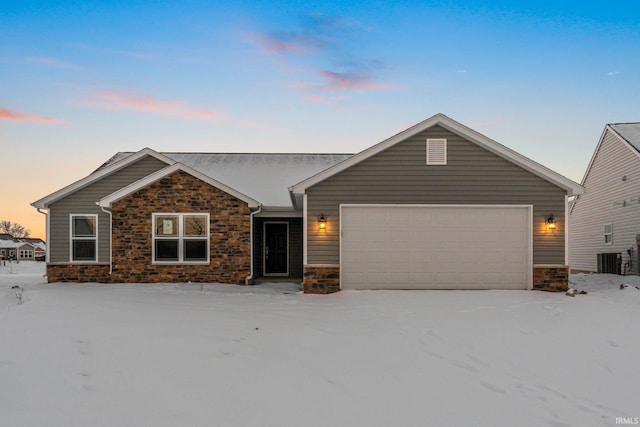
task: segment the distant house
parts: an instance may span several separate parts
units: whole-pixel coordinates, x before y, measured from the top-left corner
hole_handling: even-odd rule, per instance
[[[355,155],[343,154],[264,154],[160,153],[148,148],[134,153],[118,153],[88,176],[31,204],[47,214],[48,254],[47,271],[48,281],[142,282],[196,282],[251,283],[258,278],[302,280],[305,293],[329,293],[344,289],[566,289],[568,281],[566,229],[567,196],[581,194],[583,187],[440,113]]]
[[[0,260],[35,260],[35,247],[30,243],[17,240],[10,240],[0,239]]]
[[[14,238],[14,236],[3,232],[0,236],[0,260],[40,260],[44,261],[46,253],[46,244],[41,238]]]
[[[631,273],[638,274],[639,259],[637,248],[640,243],[640,123],[613,123],[605,126],[582,181],[586,193],[577,197],[570,208],[570,266],[572,271],[616,273],[620,274]]]

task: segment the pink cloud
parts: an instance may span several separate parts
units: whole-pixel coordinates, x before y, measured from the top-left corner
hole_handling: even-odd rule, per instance
[[[309,94],[304,96],[304,99],[310,102],[319,103],[326,103],[327,101],[327,97],[319,95],[313,95]]]
[[[371,76],[369,73],[359,72],[337,72],[326,70],[319,71],[320,76],[326,80],[326,84],[323,85],[323,89],[328,91],[347,90],[360,90],[358,91],[383,89],[389,86],[387,84],[371,82]]]
[[[363,72],[338,72],[326,70],[317,71],[318,76],[324,81],[318,82],[299,82],[290,84],[289,87],[298,90],[320,90],[324,92],[353,91],[366,91],[382,89],[392,87],[392,84],[373,82],[371,74]],[[313,101],[312,98],[304,97],[308,100]]]
[[[324,105],[329,106],[334,106],[341,101],[349,99],[348,97],[344,96],[329,96],[309,94],[304,94],[303,99],[311,103]]]
[[[222,120],[227,116],[219,110],[207,109],[194,106],[184,101],[178,100],[162,100],[149,95],[139,94],[130,94],[113,91],[106,91],[93,94],[92,99],[94,105],[102,108],[118,110],[130,110],[162,114],[196,120]]]
[[[259,33],[247,33],[246,38],[248,42],[266,52],[272,54],[280,55],[283,54],[295,54],[300,55],[307,54],[309,51],[308,47],[294,39],[288,40],[284,37],[271,34]]]
[[[7,109],[0,108],[0,120],[25,121],[35,122],[52,123],[59,123],[63,121],[63,120],[55,118],[43,116],[22,113]]]

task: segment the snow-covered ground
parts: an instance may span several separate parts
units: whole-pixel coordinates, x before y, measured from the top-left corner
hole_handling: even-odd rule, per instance
[[[25,262],[0,267],[0,426],[484,426],[613,426],[640,416],[640,331],[640,278],[609,275],[572,275],[573,284],[589,293],[570,297],[560,293],[513,291],[348,291],[327,296],[303,295],[294,284],[277,284],[248,287],[218,285],[170,284],[152,285],[44,284],[42,263]],[[19,302],[13,285],[23,288],[23,304]],[[620,290],[620,283],[633,285]]]

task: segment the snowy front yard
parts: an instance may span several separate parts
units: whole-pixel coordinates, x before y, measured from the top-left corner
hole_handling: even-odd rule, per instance
[[[281,284],[250,287],[176,284],[151,285],[43,284],[44,264],[24,262],[0,270],[0,426],[474,426],[487,425],[611,426],[640,416],[640,291],[633,286],[620,289],[620,283],[639,284],[639,278],[608,275],[572,276],[575,283],[589,294],[570,297],[560,294],[520,291],[349,291],[326,296],[302,295],[294,285]],[[24,288],[22,305],[18,302],[14,285]]]

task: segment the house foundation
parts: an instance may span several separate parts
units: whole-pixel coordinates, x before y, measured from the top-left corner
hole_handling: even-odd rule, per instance
[[[109,264],[48,264],[46,268],[47,280],[49,283],[58,282],[88,282],[107,283],[111,282],[111,278],[109,274]]]
[[[568,289],[569,279],[569,265],[540,265],[533,265],[533,290],[537,290],[555,292],[563,292]]]
[[[317,294],[328,294],[340,291],[340,267],[335,265],[305,265],[304,270],[303,285],[304,293]]]

